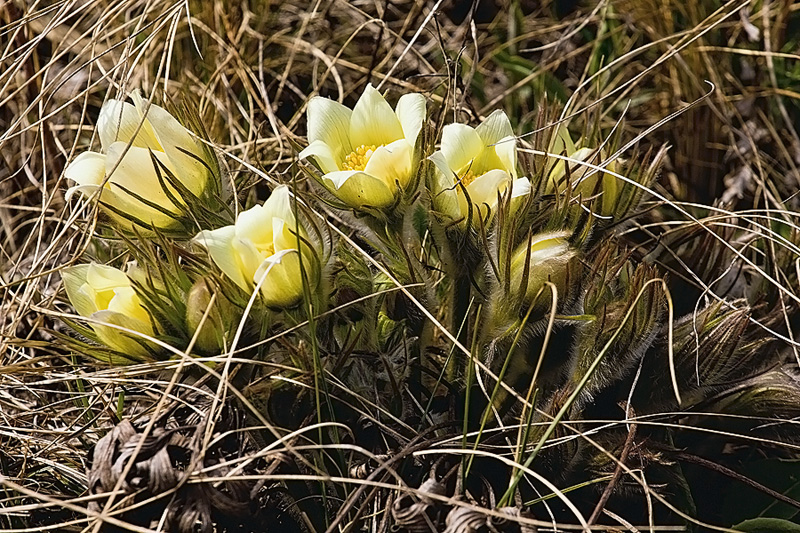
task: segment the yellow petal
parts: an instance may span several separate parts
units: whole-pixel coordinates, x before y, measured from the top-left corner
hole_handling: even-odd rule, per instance
[[[330,191],[345,203],[355,208],[368,207],[380,208],[391,205],[394,201],[394,193],[382,179],[374,177],[360,171],[338,171],[326,174],[323,178]]]
[[[482,139],[474,129],[464,124],[459,123],[446,125],[443,130],[441,146],[441,152],[451,172],[458,172],[468,167],[474,158],[479,156],[484,147]]]
[[[122,353],[131,358],[141,360],[149,359],[151,355],[146,346],[156,347],[145,338],[153,335],[152,328],[149,323],[145,323],[118,313],[110,311],[99,311],[90,317],[103,323],[101,324],[90,324],[101,342],[107,346]],[[119,326],[131,331],[125,331],[113,326]]]
[[[320,141],[328,146],[335,160],[340,162],[344,155],[353,150],[349,137],[351,115],[352,111],[344,105],[329,99],[320,97],[314,97],[310,100],[307,110],[308,141],[311,145],[316,141]]]
[[[138,147],[129,147],[124,143],[118,142],[112,144],[109,148],[106,160],[106,172],[110,173],[109,188],[119,195],[126,195],[136,204],[141,205],[141,213],[130,213],[146,220],[155,210],[143,204],[124,191],[126,190],[151,202],[172,213],[176,214],[180,212],[168,197],[163,189],[150,154],[154,155],[156,159],[165,165],[169,164],[163,152],[151,152],[147,149]],[[168,180],[162,167],[157,169],[166,185]],[[179,200],[180,196],[176,191],[171,190],[173,197]]]
[[[97,130],[104,153],[115,142],[121,142],[135,146],[161,151],[161,147],[149,122],[143,118],[134,106],[128,103],[112,99],[106,102],[101,108],[97,124]],[[138,134],[133,137],[138,128]]]
[[[493,145],[502,139],[509,137],[513,137],[514,133],[507,115],[501,110],[496,110],[487,117],[475,130],[481,138],[485,146]]]
[[[67,293],[68,299],[79,315],[84,316],[89,316],[98,310],[94,300],[91,296],[80,289],[85,285],[89,266],[88,264],[82,264],[63,268],[61,272],[64,287]]]
[[[333,172],[339,170],[341,165],[341,156],[337,160],[337,156],[331,148],[320,139],[314,141],[297,155],[301,159],[313,158],[317,166],[321,169],[323,173]]]
[[[268,257],[260,266],[254,276],[254,283],[261,283],[261,294],[266,305],[273,307],[285,308],[295,305],[303,298],[303,279],[300,264],[300,256],[297,250],[289,249]],[[310,265],[306,263],[304,268],[309,269]]]
[[[376,145],[386,145],[404,137],[403,129],[397,115],[379,92],[369,84],[353,109],[350,124],[349,134],[351,145],[355,148],[363,145],[367,146]]]
[[[498,199],[498,195],[503,194],[508,186],[511,182],[511,178],[505,171],[499,170],[492,170],[480,176],[471,182],[466,188],[472,203],[481,208],[481,216],[485,216],[488,210],[493,211],[497,205]],[[466,205],[466,199],[462,197],[462,211],[466,216],[467,212]]]
[[[402,95],[397,104],[395,112],[400,122],[405,139],[414,147],[426,117],[426,101],[423,95],[416,93]]]
[[[401,188],[406,186],[410,180],[412,172],[413,146],[405,139],[401,139],[387,145],[377,148],[368,161],[364,169],[365,173],[383,180],[390,190],[396,190],[398,181]]]
[[[183,127],[177,119],[160,106],[152,104],[148,107],[140,97],[135,97],[134,101],[140,114],[146,113],[147,120],[152,127],[153,132],[167,158],[170,168],[180,182],[195,195],[200,195],[205,187],[209,176],[209,171],[201,160],[204,154],[203,150],[187,129]]]
[[[106,156],[95,152],[83,152],[70,163],[64,170],[64,177],[75,182],[77,185],[90,185],[101,186],[105,178],[106,164]]]
[[[236,228],[232,225],[214,230],[203,230],[192,240],[206,248],[213,261],[221,271],[237,285],[246,291],[250,291],[250,281],[249,276],[245,278],[245,273],[239,255],[235,249],[233,243],[236,238]]]

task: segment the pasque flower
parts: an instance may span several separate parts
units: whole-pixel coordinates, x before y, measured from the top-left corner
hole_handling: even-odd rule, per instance
[[[64,176],[76,184],[67,191],[67,198],[77,191],[88,197],[100,191],[99,200],[106,211],[118,222],[128,218],[159,228],[174,226],[180,214],[181,194],[169,184],[168,172],[193,194],[198,195],[203,191],[209,178],[209,167],[202,162],[202,149],[188,131],[166,110],[154,104],[148,105],[136,91],[131,96],[134,104],[112,99],[107,101],[101,109],[97,125],[102,152],[83,152],[65,169]],[[156,168],[153,157],[161,164]]]
[[[408,94],[401,96],[394,111],[373,85],[368,85],[352,110],[330,99],[319,97],[312,98],[307,109],[309,146],[300,152],[299,158],[311,158],[323,173],[322,179],[326,187],[343,202],[356,209],[367,207],[382,208],[394,203],[399,192],[408,185],[415,170],[415,147],[426,116],[425,98],[420,94]]]
[[[550,189],[561,193],[567,190],[568,182],[571,186],[572,193],[586,198],[599,194],[600,196],[595,205],[594,210],[602,215],[610,215],[614,213],[619,191],[618,177],[608,173],[601,173],[581,162],[589,162],[596,165],[602,161],[602,152],[590,147],[580,147],[580,139],[577,144],[573,142],[566,127],[560,126],[553,138],[549,152],[554,154],[566,156],[569,160],[560,159],[555,162],[548,175],[548,185]],[[616,172],[617,168],[616,161],[612,161],[605,166],[610,172]],[[569,171],[569,181],[567,177],[567,167]],[[602,182],[598,183],[602,175]]]
[[[260,291],[264,302],[270,307],[283,308],[294,306],[303,297],[303,276],[300,262],[302,254],[303,266],[310,283],[317,278],[317,262],[309,245],[306,233],[302,226],[298,226],[293,210],[290,190],[285,186],[278,186],[263,205],[258,205],[239,214],[234,224],[214,230],[203,230],[193,240],[207,249],[213,261],[227,277],[247,292],[252,292],[255,286],[260,284]]]
[[[124,354],[129,358],[138,359],[148,358],[149,352],[144,336],[152,336],[154,332],[150,316],[132,286],[130,278],[121,270],[92,262],[92,263],[67,267],[62,270],[62,277],[68,298],[79,315],[93,319],[90,325],[97,335],[98,340],[107,346]],[[117,326],[140,333],[141,335],[130,333],[113,326]]]
[[[434,205],[438,211],[456,220],[466,221],[470,212],[469,200],[473,205],[473,218],[480,216],[485,217],[496,207],[498,195],[502,194],[512,185],[512,197],[524,196],[530,192],[530,184],[527,178],[517,178],[517,160],[516,143],[509,119],[503,111],[497,109],[476,128],[456,123],[445,126],[442,136],[441,149],[433,153],[429,158],[437,168],[434,190]]]

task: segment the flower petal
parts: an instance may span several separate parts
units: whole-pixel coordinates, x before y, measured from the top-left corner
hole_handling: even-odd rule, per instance
[[[83,264],[62,268],[61,273],[64,287],[67,293],[68,299],[79,315],[84,316],[89,316],[98,310],[94,300],[86,292],[81,290],[86,283],[89,264]]]
[[[511,182],[509,174],[502,170],[494,169],[480,176],[470,183],[466,188],[472,202],[481,207],[485,206],[492,211],[495,207],[498,200],[498,195],[503,193]]]
[[[103,184],[105,178],[106,164],[106,156],[95,152],[83,152],[70,163],[64,170],[64,177],[75,182],[79,185],[94,185],[99,186]]]
[[[109,99],[101,108],[97,124],[97,129],[103,151],[106,152],[114,142],[122,142],[136,146],[160,151],[161,147],[149,122],[145,120],[132,104],[113,99]],[[138,134],[134,137],[138,129]]]
[[[337,159],[337,156],[328,144],[319,139],[314,141],[297,155],[301,159],[306,159],[312,156],[316,164],[324,173],[333,172],[340,169],[341,158]]]
[[[405,139],[414,147],[426,117],[426,101],[424,95],[417,93],[412,93],[401,96],[397,104],[395,112],[401,124]]]
[[[115,142],[109,148],[106,160],[107,173],[114,172],[110,176],[108,187],[119,195],[128,197],[136,204],[141,206],[143,212],[137,213],[129,213],[148,221],[146,217],[157,211],[141,203],[125,191],[129,191],[160,206],[171,213],[178,213],[179,209],[173,204],[164,191],[160,182],[150,154],[152,153],[160,162],[169,167],[168,162],[163,152],[150,152],[147,148],[135,147],[128,147],[124,142]],[[166,185],[167,178],[164,174],[163,168],[158,168]],[[181,198],[177,191],[171,190],[173,197]]]
[[[514,133],[507,115],[501,110],[496,110],[487,117],[481,124],[477,126],[476,131],[486,146],[490,146],[507,137],[513,137]]]
[[[237,285],[246,291],[250,291],[250,279],[245,277],[245,272],[237,254],[234,249],[233,242],[236,237],[236,228],[232,225],[213,230],[205,230],[200,232],[192,241],[206,248],[211,258],[220,270]]]
[[[368,161],[364,169],[365,173],[383,180],[390,190],[396,190],[398,181],[401,187],[405,187],[411,178],[413,154],[413,146],[405,139],[401,139],[384,146],[378,147]]]
[[[328,187],[334,195],[349,205],[356,208],[367,207],[374,207],[378,208],[390,205],[394,202],[394,194],[383,180],[360,171],[339,171],[326,174],[323,178]]]
[[[264,260],[254,275],[254,283],[261,283],[260,291],[266,305],[273,307],[283,308],[290,307],[299,302],[303,295],[303,282],[302,271],[300,267],[300,255],[296,249],[288,249],[273,255]]]
[[[494,151],[500,163],[499,168],[507,171],[512,177],[516,178],[517,174],[517,154],[516,139],[513,137],[505,137],[496,143],[494,147]]]
[[[353,150],[349,137],[350,125],[352,111],[344,105],[329,99],[316,96],[311,99],[308,105],[307,114],[308,141],[311,145],[316,141],[320,141],[328,146],[336,161],[341,161],[345,155]]]
[[[181,125],[179,121],[162,107],[152,104],[148,107],[146,102],[135,92],[133,98],[138,112],[142,115],[146,113],[146,117],[158,142],[170,163],[170,169],[178,180],[194,194],[198,195],[203,191],[209,176],[208,168],[197,158],[203,154],[203,150],[186,128]]]
[[[353,148],[375,145],[375,146],[386,145],[404,137],[404,132],[398,117],[384,98],[373,86],[369,84],[355,106],[353,110],[350,122],[349,137]]]
[[[146,346],[150,345],[153,349],[157,349],[145,337],[150,336],[154,333],[150,324],[109,310],[104,310],[93,314],[91,318],[102,322],[102,324],[90,323],[100,341],[108,347],[123,353],[127,356],[139,360],[146,360],[152,357]],[[130,331],[124,331],[114,326],[118,326]]]
[[[479,156],[485,145],[476,130],[464,124],[454,123],[444,127],[442,136],[441,151],[448,166],[452,172],[466,172],[467,168],[474,159]]]

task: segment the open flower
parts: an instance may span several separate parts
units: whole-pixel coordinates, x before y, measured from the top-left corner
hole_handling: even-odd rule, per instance
[[[513,183],[512,196],[517,197],[530,193],[530,184],[527,178],[517,178],[517,156],[515,139],[508,116],[502,110],[496,110],[476,128],[463,124],[448,124],[443,131],[441,149],[433,153],[429,158],[436,165],[437,171],[434,189],[434,205],[438,211],[456,220],[466,221],[469,216],[470,208],[467,197],[473,205],[473,218],[479,215],[486,218],[496,206],[499,197]]]
[[[548,175],[548,186],[550,190],[562,193],[566,191],[569,183],[573,195],[580,195],[584,198],[601,195],[594,205],[594,211],[602,215],[610,216],[614,213],[619,193],[619,187],[618,178],[612,174],[597,172],[592,168],[581,163],[586,162],[596,165],[602,162],[603,156],[597,149],[588,147],[580,147],[581,140],[574,144],[566,127],[561,125],[552,139],[549,153],[567,156],[570,160],[558,159],[554,164]],[[617,172],[616,161],[612,161],[605,166],[611,172]],[[569,169],[569,180],[567,176],[567,169]],[[602,175],[602,182],[598,182]]]
[[[101,191],[99,199],[106,212],[120,223],[127,217],[158,228],[167,228],[175,224],[181,210],[175,202],[183,203],[180,193],[168,183],[170,174],[193,194],[200,195],[209,179],[209,168],[200,160],[203,150],[190,134],[174,117],[161,107],[143,101],[137,91],[131,95],[134,105],[113,99],[106,102],[101,109],[97,125],[102,152],[83,152],[64,171],[65,177],[77,183],[67,191],[67,198],[77,192],[89,197]],[[158,170],[154,164],[151,153],[160,164]]]
[[[276,188],[264,204],[256,206],[239,214],[235,224],[214,230],[203,230],[193,240],[207,249],[213,261],[227,277],[247,292],[252,292],[255,286],[260,285],[261,294],[267,306],[281,308],[291,307],[300,301],[303,295],[303,277],[300,263],[302,250],[303,265],[309,280],[315,280],[317,267],[313,253],[306,244],[300,246],[297,240],[308,242],[303,226],[298,226],[292,208],[290,189],[284,185]]]
[[[368,85],[352,110],[330,99],[318,97],[312,98],[307,109],[309,146],[299,154],[299,158],[311,158],[323,173],[323,181],[326,187],[343,202],[357,209],[366,207],[383,208],[393,204],[398,193],[409,184],[416,167],[414,153],[416,143],[426,116],[425,98],[420,94],[406,94],[400,98],[394,111],[382,96],[372,85]]]
[[[98,340],[110,348],[118,351],[133,359],[147,359],[150,353],[143,338],[155,334],[150,316],[132,286],[130,278],[123,272],[115,268],[93,263],[67,267],[62,270],[62,277],[68,298],[79,315],[93,319],[90,325],[97,335]],[[142,334],[139,336],[122,330],[112,326],[118,326]]]

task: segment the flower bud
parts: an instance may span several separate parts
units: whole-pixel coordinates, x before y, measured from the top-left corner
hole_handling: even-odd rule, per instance
[[[323,173],[322,180],[326,188],[343,202],[354,208],[385,208],[395,203],[397,196],[411,181],[416,168],[414,150],[427,113],[425,99],[420,93],[401,96],[394,111],[376,88],[369,84],[352,110],[327,98],[315,97],[311,99],[307,110],[309,146],[300,152],[299,158],[311,158]]]
[[[190,133],[166,110],[154,104],[148,106],[138,93],[131,94],[134,104],[111,99],[102,106],[96,128],[101,142],[102,153],[84,152],[68,165],[64,173],[66,178],[77,183],[66,192],[67,199],[77,192],[89,197],[100,191],[99,200],[105,212],[122,225],[131,225],[126,219],[135,220],[157,228],[169,228],[177,224],[183,205],[182,194],[169,184],[170,175],[195,196],[199,196],[207,185],[212,165],[203,161],[204,151]]]
[[[249,294],[258,286],[264,303],[268,306],[276,308],[286,308],[294,306],[302,299],[304,291],[303,269],[306,275],[306,281],[313,289],[319,281],[319,260],[317,252],[311,249],[306,231],[297,221],[294,215],[290,190],[285,185],[276,188],[266,202],[241,213],[234,224],[214,230],[203,230],[193,240],[207,249],[211,258],[224,274]]]
[[[564,296],[568,274],[568,265],[570,260],[575,254],[566,238],[567,234],[562,232],[535,235],[515,251],[512,257],[509,272],[509,290],[527,305],[535,304],[536,308],[545,308],[550,301],[551,291],[545,286],[548,281],[554,284],[558,290],[559,298]]]
[[[594,204],[594,211],[604,216],[610,216],[614,214],[619,193],[620,184],[617,177],[611,174],[598,171],[581,163],[585,162],[597,165],[602,162],[603,155],[593,148],[587,147],[577,147],[572,141],[566,128],[561,127],[551,145],[550,153],[567,156],[570,160],[558,159],[548,174],[548,187],[552,190],[562,193],[567,190],[569,183],[573,195],[580,195],[584,198],[600,195]],[[611,172],[617,172],[617,166],[616,161],[611,161],[604,167]],[[567,177],[567,169],[569,169],[569,181]],[[602,176],[602,181],[598,186],[598,181]]]
[[[154,335],[154,331],[150,316],[132,286],[130,278],[123,272],[115,268],[93,263],[67,267],[62,270],[62,277],[68,298],[78,314],[93,319],[90,325],[95,332],[99,341],[107,346],[124,354],[129,358],[136,360],[148,359],[151,352],[146,341],[142,337]],[[113,327],[118,326],[140,333],[141,336]]]
[[[229,347],[232,334],[238,321],[239,314],[208,278],[201,278],[195,282],[189,292],[186,304],[186,323],[190,335],[196,336],[195,347],[198,352],[208,354],[215,354]],[[212,304],[212,297],[216,292],[216,297]]]

